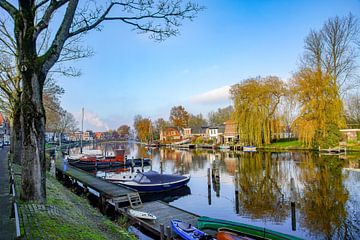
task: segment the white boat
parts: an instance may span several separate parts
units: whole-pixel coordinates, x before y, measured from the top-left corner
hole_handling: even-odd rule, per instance
[[[155,220],[157,219],[156,216],[153,215],[149,213],[145,212],[138,211],[133,209],[129,209],[128,211],[129,215],[130,215],[137,218],[149,220]]]
[[[256,146],[243,146],[243,152],[256,152]]]

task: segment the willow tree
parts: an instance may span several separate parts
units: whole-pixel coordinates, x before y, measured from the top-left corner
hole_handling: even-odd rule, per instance
[[[37,0],[19,1],[15,4],[5,0],[0,0],[0,8],[10,16],[16,48],[16,67],[22,80],[21,107],[21,123],[23,136],[22,143],[22,188],[21,197],[25,200],[37,200],[43,203],[46,198],[45,183],[45,112],[42,99],[45,80],[49,72],[58,60],[62,52],[66,50],[66,44],[94,29],[100,29],[102,23],[106,21],[116,21],[133,26],[137,31],[150,33],[152,38],[161,40],[178,34],[181,20],[188,19],[193,19],[201,8],[196,4],[179,1],[145,1],[141,0],[109,1],[100,4],[94,1],[85,1],[80,3],[79,0]],[[37,51],[37,44],[39,37],[43,32],[54,32],[47,49],[40,55]]]
[[[337,145],[340,139],[339,128],[345,127],[344,110],[342,100],[342,96],[350,89],[358,84],[358,80],[356,72],[357,66],[356,62],[359,52],[356,46],[358,38],[359,27],[357,20],[353,15],[350,14],[342,18],[338,17],[330,18],[319,31],[312,30],[305,40],[305,50],[300,69],[294,76],[293,82],[294,86],[293,92],[296,96],[301,105],[301,113],[294,123],[300,138],[307,146],[322,147],[329,147]]]
[[[263,78],[254,78],[248,79],[241,83],[232,86],[230,91],[234,105],[234,117],[238,125],[238,129],[240,138],[240,141],[246,144],[256,145],[269,144],[271,141],[272,135],[279,130],[277,111],[282,98],[286,93],[286,89],[283,82],[277,77],[271,76]]]
[[[343,106],[342,101],[338,92],[333,86],[331,76],[327,74],[323,74],[321,70],[315,71],[308,69],[303,69],[295,75],[292,81],[292,91],[293,95],[300,102],[300,113],[294,122],[293,127],[302,142],[308,147],[316,146],[327,147],[337,145],[339,140],[339,133],[338,129],[344,126],[345,122],[343,114]]]

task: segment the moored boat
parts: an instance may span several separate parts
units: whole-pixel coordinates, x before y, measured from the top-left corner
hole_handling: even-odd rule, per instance
[[[128,213],[133,217],[134,217],[147,220],[156,220],[157,218],[156,216],[150,213],[146,212],[139,211],[132,209],[128,209]]]
[[[215,240],[215,238],[213,238],[208,235],[202,231],[198,229],[192,225],[188,223],[184,222],[180,220],[174,219],[175,220],[171,220],[171,223],[173,231],[183,239],[188,240],[192,240],[209,239],[209,240],[213,239]]]
[[[256,146],[243,146],[243,152],[256,152]]]
[[[170,190],[178,188],[183,186],[187,184],[190,179],[190,175],[179,175],[161,174],[157,172],[153,171],[148,171],[150,172],[137,173],[133,180],[131,181],[119,182],[118,184],[126,186],[137,190],[141,192],[157,192]]]
[[[217,230],[220,228],[226,228],[234,230],[244,234],[256,237],[261,237],[266,239],[277,240],[300,240],[300,238],[279,232],[264,228],[242,223],[225,220],[212,218],[203,216],[198,218],[198,225],[197,225],[199,229],[210,229]]]
[[[115,157],[100,157],[97,155],[84,155],[77,160],[75,159],[70,160],[69,163],[74,166],[80,168],[87,170],[96,168],[97,169],[107,168],[112,167],[117,167],[124,166],[125,164],[125,150],[121,149],[117,149],[116,151],[115,149]]]
[[[216,239],[219,240],[267,240],[267,238],[250,236],[251,235],[246,235],[237,231],[236,231],[229,229],[224,228],[220,228],[218,231],[218,233],[216,235]]]

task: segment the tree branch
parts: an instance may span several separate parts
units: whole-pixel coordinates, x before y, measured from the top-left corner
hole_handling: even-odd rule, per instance
[[[7,1],[5,0],[0,0],[0,7],[4,9],[5,11],[9,13],[10,17],[11,16],[14,20],[16,16],[18,12],[18,11],[14,6]]]
[[[51,0],[51,2],[49,6],[47,8],[42,18],[36,26],[36,30],[34,33],[34,38],[36,38],[44,29],[48,27],[50,21],[53,14],[57,9],[61,7],[68,2],[70,1],[68,0],[61,0],[59,1],[55,0]],[[48,1],[44,1],[43,5],[44,4],[50,0],[46,0]]]
[[[46,53],[42,56],[39,58],[42,58],[44,62],[43,67],[43,72],[46,73],[50,70],[53,65],[55,64],[59,57],[66,40],[69,38],[69,30],[71,26],[75,13],[78,4],[78,0],[69,0],[69,4],[68,5],[60,27],[57,32],[54,40],[53,41],[51,46]]]

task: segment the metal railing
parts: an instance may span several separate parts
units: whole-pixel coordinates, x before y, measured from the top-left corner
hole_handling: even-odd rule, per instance
[[[17,239],[18,238],[21,236],[20,225],[20,221],[19,217],[18,208],[16,201],[16,193],[15,184],[14,173],[11,164],[9,163],[10,176],[11,192],[13,199],[13,215],[15,219],[16,235]]]

